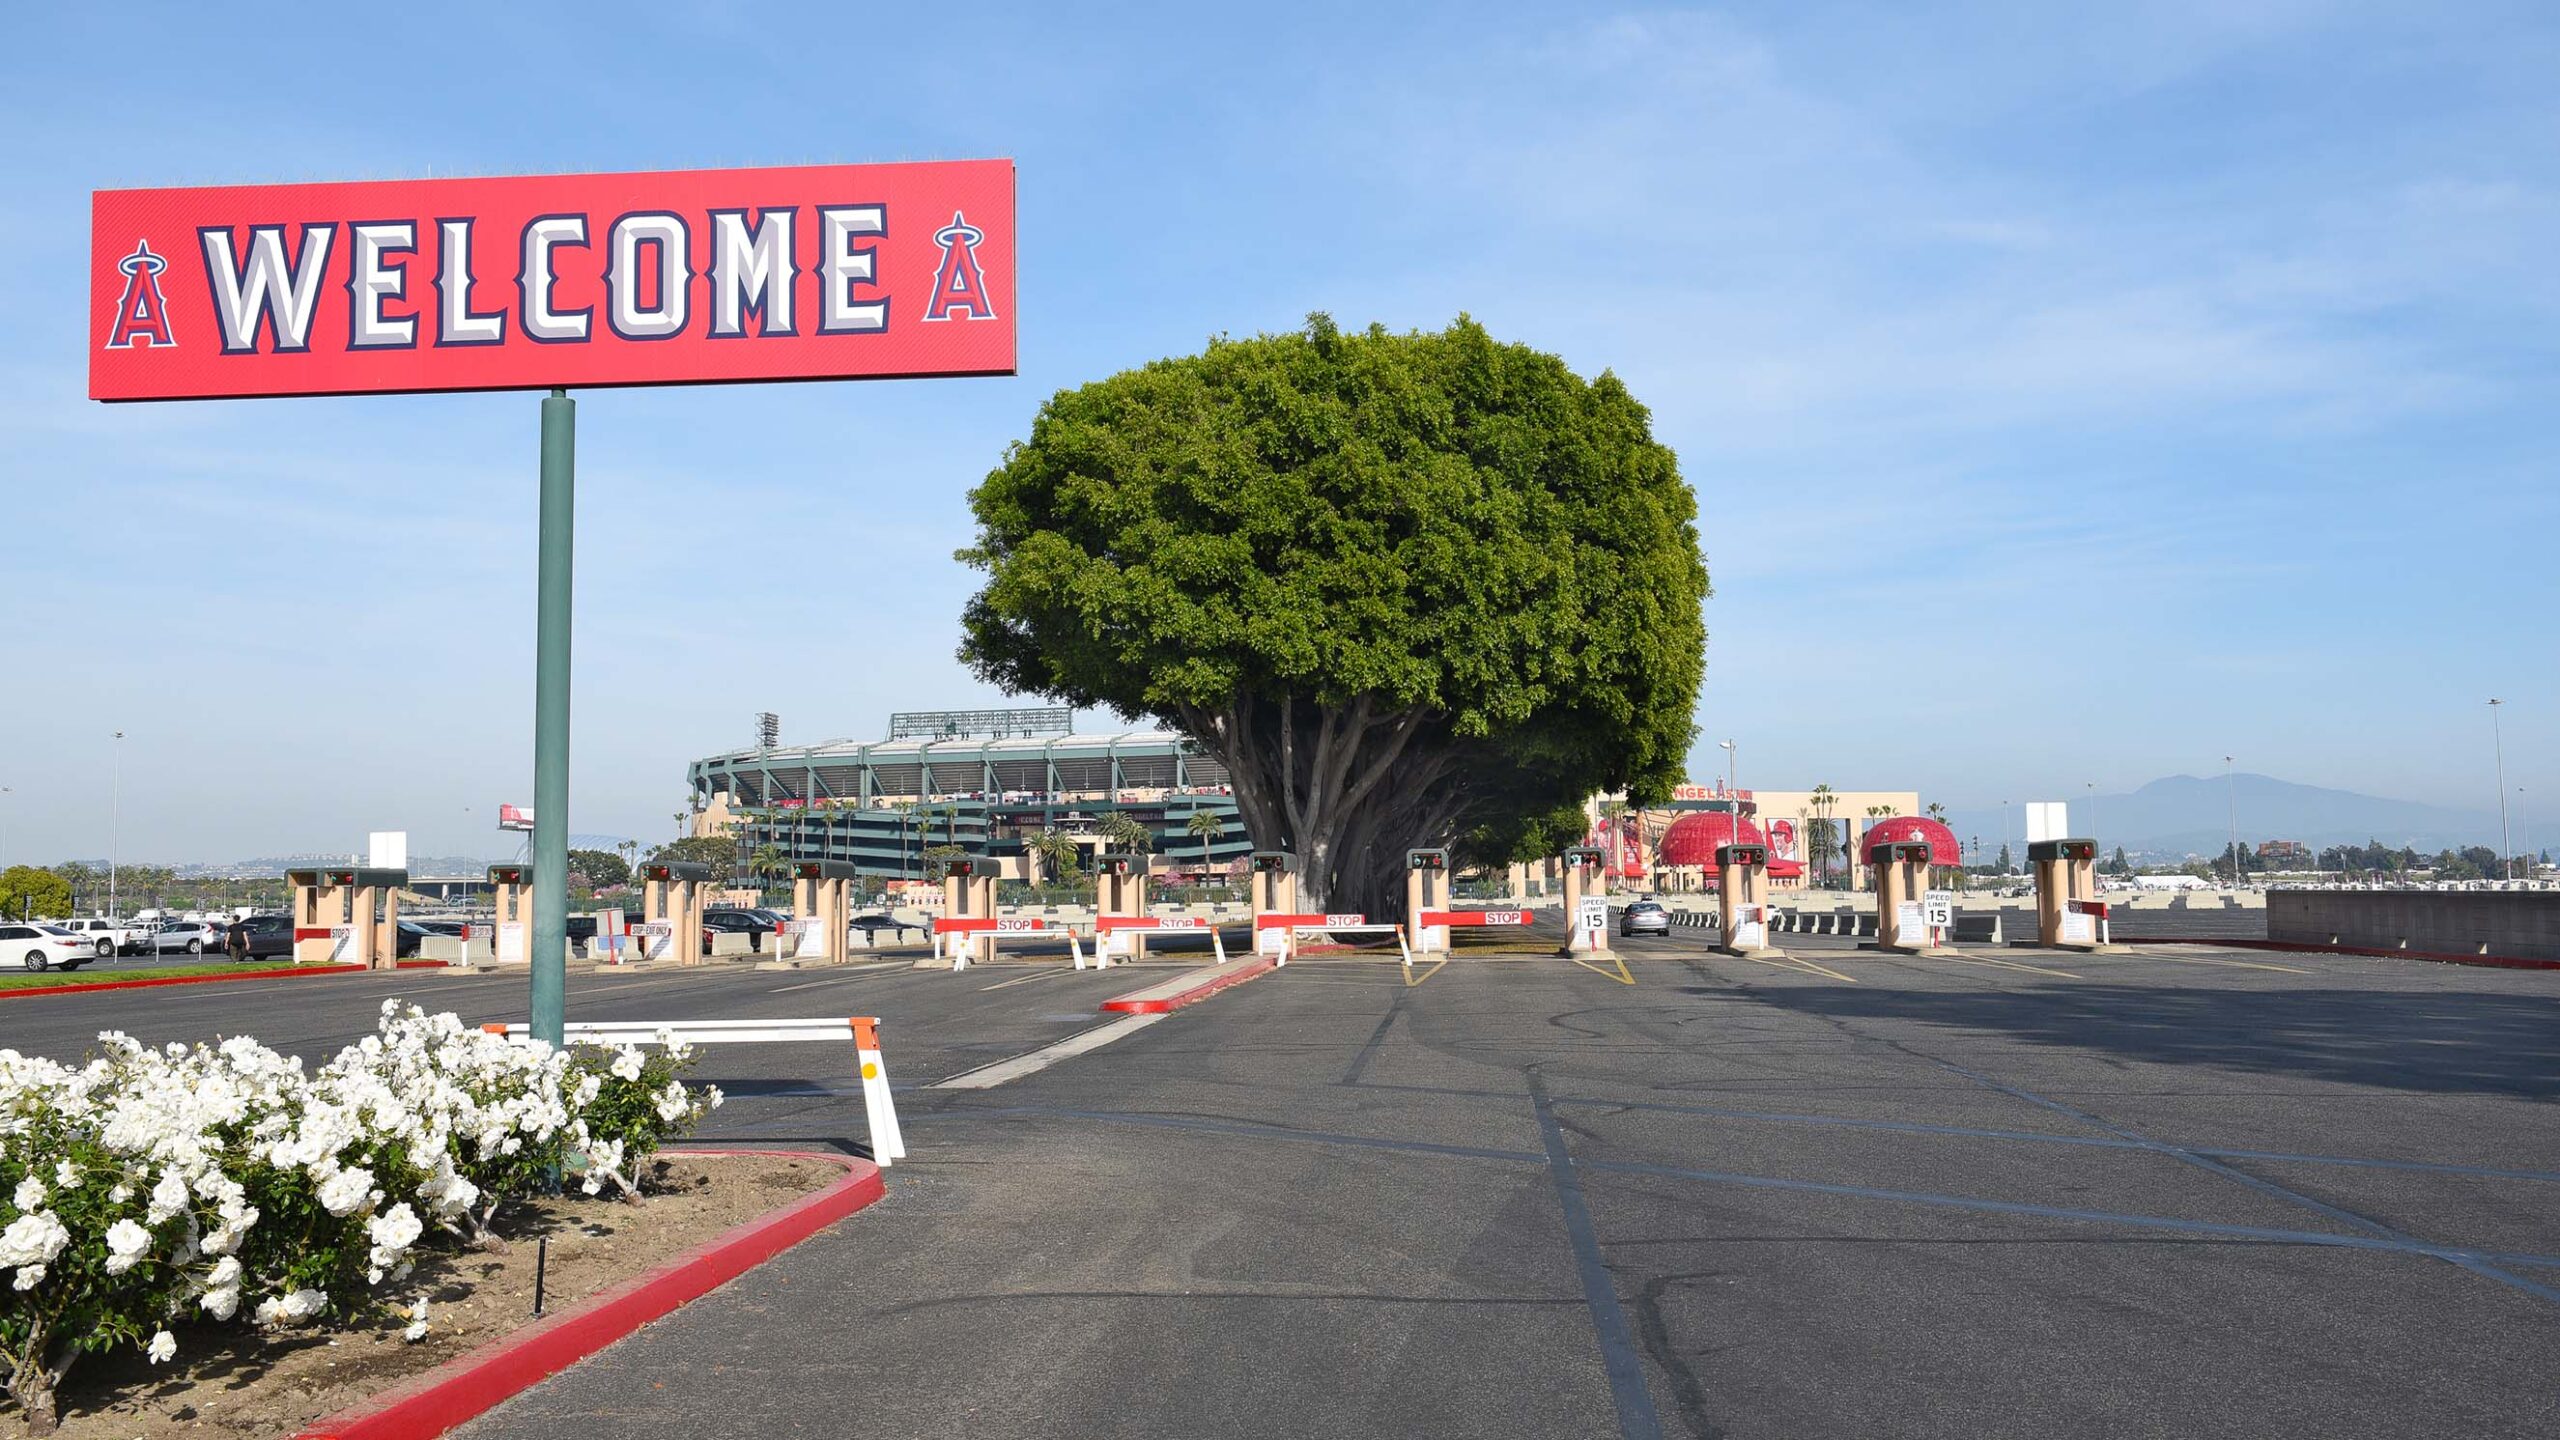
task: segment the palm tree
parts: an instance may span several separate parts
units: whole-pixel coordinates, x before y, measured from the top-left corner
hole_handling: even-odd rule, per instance
[[[1071,884],[1079,875],[1080,848],[1072,837],[1056,829],[1043,829],[1032,838],[1027,848],[1040,859],[1049,872],[1052,883]]]
[[[918,803],[909,799],[891,803],[888,807],[895,816],[901,845],[901,879],[908,879],[908,842],[911,825]]]
[[[1624,852],[1622,822],[1629,808],[1622,799],[1603,800],[1598,808],[1601,817],[1609,827],[1610,842],[1609,869],[1613,872],[1620,870]]]
[[[1814,870],[1817,884],[1827,875],[1830,860],[1836,852],[1836,838],[1831,831],[1829,821],[1830,812],[1838,797],[1827,783],[1816,785],[1810,793],[1810,801],[1816,815],[1807,842],[1807,857]]]
[[[1210,810],[1196,810],[1189,818],[1185,826],[1187,833],[1200,838],[1202,846],[1202,881],[1206,883],[1211,867],[1211,842],[1223,833],[1224,819]]]
[[[1147,826],[1125,811],[1115,811],[1102,821],[1099,828],[1108,841],[1126,853],[1141,854],[1150,853],[1152,846],[1153,834]]]
[[[1947,811],[1943,803],[1933,802],[1925,807],[1925,813],[1927,817],[1942,824],[1946,822]]]
[[[750,858],[748,870],[762,881],[771,882],[786,873],[788,867],[782,850],[775,844],[768,842],[756,848]],[[760,885],[760,890],[770,888],[769,884]]]

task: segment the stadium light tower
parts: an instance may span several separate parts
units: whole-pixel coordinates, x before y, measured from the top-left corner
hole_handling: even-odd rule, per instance
[[[2495,751],[2500,810],[2502,842],[2501,849],[2501,880],[2512,879],[2512,841],[2508,821],[2508,807],[2503,772],[2502,729],[2500,719],[2501,699],[2493,697],[2488,700],[2493,723],[2493,744]]]

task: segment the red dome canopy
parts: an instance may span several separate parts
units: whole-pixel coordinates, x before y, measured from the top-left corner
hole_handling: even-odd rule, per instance
[[[1874,847],[1884,843],[1920,841],[1930,844],[1930,865],[1956,866],[1961,864],[1960,847],[1952,831],[1945,824],[1923,817],[1894,817],[1882,820],[1868,830],[1863,843],[1863,853],[1871,859]]]
[[[1660,863],[1667,866],[1713,867],[1716,863],[1715,850],[1726,843],[1767,844],[1760,828],[1746,817],[1741,820],[1741,839],[1736,843],[1733,838],[1734,817],[1724,812],[1697,811],[1683,815],[1669,826],[1659,847]]]

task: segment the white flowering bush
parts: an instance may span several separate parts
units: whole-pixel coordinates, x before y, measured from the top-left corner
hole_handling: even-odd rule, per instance
[[[719,1103],[718,1091],[692,1092],[677,1078],[689,1056],[587,1048],[573,1054],[506,1040],[397,1002],[386,1002],[379,1029],[313,1073],[249,1039],[154,1049],[109,1032],[98,1055],[77,1068],[0,1049],[0,1375],[34,1430],[53,1427],[58,1384],[80,1356],[131,1345],[159,1364],[178,1354],[173,1326],[194,1322],[282,1327],[398,1314],[411,1340],[426,1334],[426,1302],[393,1297],[430,1233],[477,1242],[507,1205],[543,1189],[563,1170],[632,1194],[644,1159]]]
[[[652,1052],[628,1046],[580,1045],[573,1053],[574,1145],[585,1160],[584,1192],[594,1196],[610,1185],[618,1194],[637,1199],[641,1173],[666,1139],[685,1132],[725,1099],[717,1087],[688,1088],[680,1078],[695,1062],[694,1048],[676,1044],[671,1033],[661,1033],[659,1050]]]

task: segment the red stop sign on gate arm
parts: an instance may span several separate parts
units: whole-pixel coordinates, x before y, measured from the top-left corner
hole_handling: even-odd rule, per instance
[[[1014,164],[1002,160],[113,191],[92,195],[90,395],[103,401],[1008,374],[1016,369]]]

